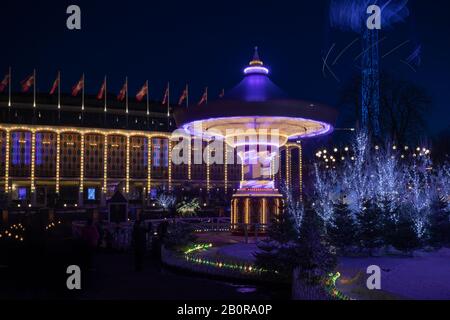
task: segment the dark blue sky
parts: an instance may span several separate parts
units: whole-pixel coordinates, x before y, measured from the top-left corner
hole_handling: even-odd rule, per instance
[[[3,0],[0,6],[1,46],[0,73],[12,64],[16,84],[36,67],[38,71],[38,86],[40,91],[48,91],[58,69],[62,71],[63,89],[68,91],[79,78],[82,72],[86,73],[87,92],[96,93],[105,73],[109,78],[109,90],[117,92],[128,74],[131,93],[136,92],[147,78],[150,82],[150,94],[153,99],[161,99],[166,82],[170,79],[173,90],[172,101],[176,100],[185,83],[189,81],[191,102],[199,99],[204,86],[209,86],[211,99],[223,88],[231,88],[241,79],[243,66],[248,63],[255,45],[259,46],[262,60],[271,67],[271,79],[293,97],[320,101],[335,105],[339,102],[339,93],[347,80],[358,71],[353,59],[359,48],[346,52],[336,65],[335,70],[340,82],[322,74],[322,58],[334,42],[339,50],[355,38],[353,34],[333,31],[328,27],[327,0],[295,1],[220,1],[134,1],[17,1]],[[411,15],[403,26],[391,30],[381,51],[386,52],[406,40],[411,41],[384,60],[383,67],[424,87],[433,99],[434,109],[428,120],[433,133],[449,126],[447,113],[450,99],[450,44],[448,40],[450,32],[449,3],[445,0],[410,0]],[[78,4],[82,11],[82,31],[70,31],[66,29],[66,7],[71,4]],[[422,64],[416,73],[399,62],[412,50],[415,43],[420,43],[423,48]]]

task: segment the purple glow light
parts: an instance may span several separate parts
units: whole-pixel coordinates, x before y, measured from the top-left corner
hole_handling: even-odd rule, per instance
[[[236,147],[251,146],[265,146],[274,147],[278,148],[280,144],[278,143],[265,142],[261,142],[257,141],[258,142],[248,142],[236,143],[232,144]]]
[[[240,182],[240,189],[275,189],[274,181],[268,180],[246,180]]]
[[[269,74],[269,70],[267,68],[259,66],[251,66],[244,69],[244,74],[265,74],[265,75]]]
[[[182,127],[185,132],[191,135],[199,137],[205,137],[209,138],[214,137],[219,138],[226,139],[226,135],[216,133],[209,135],[203,128],[203,124],[214,123],[215,121],[219,121],[228,120],[233,121],[234,119],[247,118],[247,117],[254,118],[267,118],[267,116],[244,116],[240,117],[222,117],[212,118],[201,120],[197,120],[183,125]],[[308,134],[294,135],[287,137],[288,140],[315,137],[328,134],[332,132],[334,128],[333,126],[327,123],[320,121],[302,118],[294,117],[271,117],[272,120],[295,119],[299,121],[308,121],[320,124],[323,128],[314,132]],[[261,143],[261,145],[271,145],[269,141],[264,143]],[[200,130],[197,130],[196,126],[200,126]],[[245,143],[245,145],[249,145],[249,143]],[[212,127],[210,125],[205,127]],[[271,146],[277,146],[276,144]]]

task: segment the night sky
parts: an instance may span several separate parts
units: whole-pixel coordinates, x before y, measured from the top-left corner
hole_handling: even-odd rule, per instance
[[[351,76],[359,72],[354,58],[361,49],[357,46],[349,49],[333,67],[339,82],[328,73],[322,73],[322,59],[334,43],[336,50],[329,55],[336,57],[337,53],[355,38],[355,34],[330,29],[328,22],[328,0],[300,1],[211,1],[23,1],[2,0],[0,11],[1,39],[0,72],[6,71],[9,65],[13,66],[14,89],[19,90],[18,82],[27,76],[36,67],[38,71],[38,90],[47,93],[58,69],[62,72],[63,91],[68,91],[85,71],[87,91],[96,94],[106,73],[109,79],[109,91],[118,92],[127,74],[129,78],[130,94],[134,94],[147,78],[150,83],[150,95],[153,100],[161,99],[167,80],[171,82],[172,93],[171,100],[176,101],[186,81],[190,86],[190,98],[194,103],[199,99],[205,86],[209,86],[210,100],[218,95],[222,88],[229,89],[240,81],[243,67],[249,62],[255,45],[259,46],[261,59],[271,68],[271,79],[292,97],[319,101],[337,106],[342,88]],[[433,110],[428,119],[431,134],[449,127],[447,110],[450,99],[450,40],[450,4],[445,0],[409,0],[411,14],[404,23],[386,32],[387,39],[381,48],[382,55],[405,41],[410,41],[383,60],[383,68],[424,87],[433,100]],[[71,4],[80,5],[82,12],[82,31],[69,31],[66,27],[66,8]],[[416,73],[401,62],[418,45],[423,47],[422,62]]]

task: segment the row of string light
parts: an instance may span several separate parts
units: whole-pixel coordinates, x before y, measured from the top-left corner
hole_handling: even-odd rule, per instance
[[[339,162],[343,162],[347,160],[356,161],[356,157],[350,147],[347,146],[343,148],[339,148],[335,147],[330,150],[324,149],[317,151],[315,155],[317,159],[316,160],[319,164],[323,164],[328,169],[333,168],[334,170]],[[431,150],[425,147],[420,147],[412,148],[408,146],[400,147],[395,145],[391,147],[393,151],[400,153],[400,159],[408,159],[422,157],[429,157],[431,154]],[[372,148],[376,152],[383,149],[377,145]],[[395,159],[395,154],[391,156]]]
[[[2,232],[0,232],[0,239],[4,239],[13,240],[21,242],[25,241],[24,240],[24,233],[26,229],[21,223],[17,223],[10,226]],[[45,226],[45,230],[48,231],[55,229],[58,225],[61,225],[61,221],[56,221],[58,222],[51,222]]]

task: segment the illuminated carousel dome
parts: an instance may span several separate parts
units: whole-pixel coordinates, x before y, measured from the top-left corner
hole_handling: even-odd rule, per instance
[[[174,114],[177,125],[190,134],[208,140],[213,137],[223,140],[231,147],[235,147],[242,164],[242,179],[239,189],[234,193],[231,203],[231,228],[233,233],[240,234],[249,232],[260,233],[265,233],[271,220],[283,212],[283,196],[275,186],[275,178],[280,156],[279,149],[289,141],[328,134],[332,132],[336,114],[334,110],[321,104],[305,101],[289,99],[269,78],[269,70],[260,59],[256,47],[255,54],[252,60],[244,70],[244,78],[239,84],[228,92],[223,98],[204,105],[195,106],[191,108],[178,108]]]
[[[174,115],[178,126],[183,128],[192,135],[205,136],[206,131],[211,129],[223,133],[223,137],[229,145],[236,146],[236,135],[225,133],[227,129],[243,130],[254,129],[257,133],[261,130],[279,130],[279,140],[276,144],[280,147],[289,141],[328,134],[332,132],[336,116],[336,111],[320,103],[300,100],[289,99],[285,93],[269,79],[269,70],[260,59],[256,47],[253,59],[244,70],[244,79],[222,98],[211,102],[206,105],[195,106],[187,108],[178,108]]]

